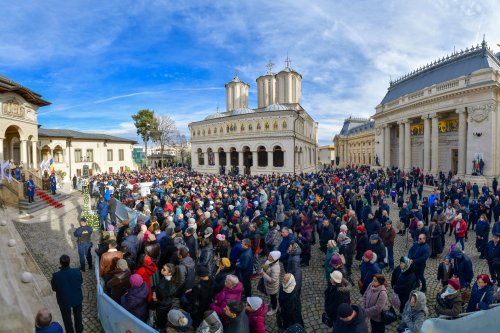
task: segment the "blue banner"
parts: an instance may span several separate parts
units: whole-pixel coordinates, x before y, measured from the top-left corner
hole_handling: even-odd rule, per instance
[[[106,333],[157,333],[159,332],[146,324],[130,313],[107,295],[105,293],[100,283],[99,270],[99,258],[95,255],[95,271],[97,283],[96,289],[98,317],[103,328]]]

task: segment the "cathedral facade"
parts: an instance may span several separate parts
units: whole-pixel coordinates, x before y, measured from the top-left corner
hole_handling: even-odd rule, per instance
[[[290,174],[317,171],[317,124],[301,105],[301,75],[290,67],[288,61],[286,66],[281,72],[272,73],[272,67],[268,66],[269,71],[256,79],[257,85],[257,108],[248,108],[248,94],[249,86],[237,76],[225,85],[226,91],[226,111],[210,114],[205,119],[189,124],[191,135],[191,156],[192,166],[195,171],[215,174],[233,172],[233,173],[257,175],[262,174],[282,173]]]

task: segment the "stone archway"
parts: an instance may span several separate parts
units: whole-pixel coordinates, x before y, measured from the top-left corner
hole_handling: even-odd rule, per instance
[[[251,168],[253,165],[253,155],[250,149],[250,147],[246,146],[244,146],[243,149],[243,164],[245,168],[244,173],[248,175],[252,174],[251,173]]]
[[[23,153],[22,148],[26,149],[26,143],[23,148],[21,144],[22,134],[21,130],[18,126],[12,125],[6,129],[4,136],[5,138],[3,141],[3,159],[13,161],[14,165],[19,165],[22,160]]]

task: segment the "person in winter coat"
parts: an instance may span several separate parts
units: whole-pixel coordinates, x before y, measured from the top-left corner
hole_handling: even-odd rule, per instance
[[[242,301],[232,300],[224,307],[224,312],[227,319],[223,332],[226,333],[250,333],[249,319],[245,312],[245,307]]]
[[[383,244],[387,250],[387,256],[389,269],[392,271],[394,270],[394,250],[393,250],[396,233],[394,228],[392,226],[392,222],[391,220],[387,220],[387,222],[384,227],[382,227],[379,233],[379,235],[381,239]]]
[[[288,251],[289,257],[288,266],[286,271],[294,276],[295,281],[296,285],[295,289],[297,293],[298,297],[300,297],[302,285],[302,272],[300,264],[301,249],[296,242],[290,244]]]
[[[277,315],[278,326],[281,326],[281,328],[286,329],[290,326],[297,323],[303,326],[303,322],[301,310],[302,309],[300,299],[296,289],[296,284],[295,279],[293,275],[288,273],[283,276],[283,282],[280,289],[279,296],[279,305]]]
[[[338,316],[335,323],[334,328],[332,333],[364,333],[368,332],[368,328],[366,322],[366,317],[365,312],[362,307],[356,305],[352,305],[345,303],[341,303],[338,308]]]
[[[262,275],[263,280],[264,278],[264,284],[266,292],[270,297],[270,302],[271,308],[268,313],[269,316],[276,314],[277,304],[277,298],[279,291],[280,268],[279,259],[282,254],[278,251],[272,251],[269,255],[267,260],[263,266]]]
[[[467,230],[467,224],[463,218],[461,213],[459,213],[454,219],[451,224],[451,226],[455,231],[455,239],[456,243],[460,243],[462,247],[462,249],[465,249],[464,240]]]
[[[460,283],[458,279],[449,279],[447,287],[441,294],[437,294],[436,299],[435,312],[439,315],[444,315],[454,317],[458,316],[462,311],[462,297],[460,291]]]
[[[324,301],[324,310],[330,322],[328,327],[332,327],[337,317],[337,311],[340,304],[345,303],[351,304],[350,291],[351,293],[351,287],[348,281],[345,279],[340,271],[334,270],[330,275],[330,280],[328,285],[324,293],[325,298]]]
[[[356,229],[356,254],[355,259],[358,260],[362,260],[362,257],[365,251],[366,251],[366,247],[368,243],[368,236],[367,236],[365,227],[363,225],[359,225]]]
[[[450,256],[453,261],[453,275],[457,276],[460,282],[460,288],[465,288],[471,285],[473,277],[473,271],[471,259],[460,250],[459,249],[455,249],[451,252]]]
[[[400,332],[405,332],[405,330],[409,330],[410,333],[419,333],[424,322],[429,313],[426,303],[426,294],[416,290],[411,292],[410,298],[406,303],[403,311],[401,320],[397,329],[399,333]]]
[[[320,250],[324,253],[326,254],[327,248],[327,244],[329,240],[334,239],[334,226],[328,219],[324,219],[322,223],[322,227],[321,232],[319,239],[320,245]]]
[[[197,267],[198,282],[195,284],[191,290],[187,291],[181,299],[181,307],[188,312],[193,320],[193,324],[196,328],[200,324],[203,319],[204,312],[208,310],[214,295],[213,290],[214,284],[213,280],[209,275],[209,270],[204,266],[202,265]]]
[[[267,306],[260,297],[248,297],[246,300],[247,304],[246,305],[245,311],[249,320],[250,332],[255,333],[265,333],[266,329],[265,325],[266,315],[268,311],[268,307]]]
[[[209,308],[217,313],[219,317],[224,321],[224,310],[229,300],[241,300],[243,289],[243,285],[235,275],[227,275],[225,283],[225,287],[218,293],[214,296],[214,301]]]
[[[177,290],[176,297],[179,297],[185,293],[185,292],[193,287],[195,280],[195,263],[193,259],[189,255],[189,250],[185,247],[181,247],[178,251],[178,255],[179,263],[178,267],[179,275],[179,286]]]
[[[443,287],[447,286],[448,282],[449,279],[452,278],[453,274],[453,267],[450,256],[446,256],[443,261],[439,264],[438,268],[437,277],[438,281],[441,281],[442,287]]]
[[[267,249],[268,253],[277,250],[281,241],[280,227],[277,223],[277,222],[273,220],[273,221],[270,222],[269,231],[266,236],[265,238],[265,242]]]
[[[381,315],[382,311],[387,309],[388,300],[388,296],[387,291],[384,285],[386,280],[383,274],[377,274],[373,276],[372,281],[368,287],[363,295],[363,299],[362,306],[364,308],[366,316],[370,319],[371,327],[372,328],[371,333],[385,333],[385,324],[383,320]]]
[[[409,250],[408,257],[412,262],[415,267],[415,275],[417,279],[417,288],[421,282],[422,284],[421,291],[425,293],[427,289],[426,280],[424,274],[426,266],[426,263],[430,255],[430,250],[429,246],[426,242],[426,237],[423,233],[418,236],[418,242],[413,245]]]
[[[339,252],[336,241],[334,240],[330,240],[327,244],[327,250],[325,260],[324,262],[325,274],[327,284],[330,279],[330,275],[333,271],[334,270],[332,266],[330,265],[331,259],[334,255],[338,256]]]
[[[176,288],[173,279],[172,281],[175,270],[175,266],[171,264],[165,264],[161,270],[161,276],[160,281],[158,285],[153,292],[153,301],[155,302],[156,318],[155,322],[156,326],[159,330],[165,329],[168,320],[167,317],[169,312],[172,308],[174,297],[176,292]]]
[[[480,259],[484,259],[485,257],[485,249],[488,242],[490,227],[489,222],[484,214],[481,216],[476,224],[476,245],[475,243],[476,248],[480,254]]]
[[[309,264],[311,257],[311,247],[313,227],[306,221],[302,221],[300,230],[298,236],[299,241],[302,243],[301,264],[303,266],[309,266]]]
[[[211,241],[207,238],[203,238],[200,243],[201,250],[198,262],[198,266],[199,265],[205,266],[208,270],[210,278],[213,278],[215,274],[215,259],[213,246]]]
[[[431,254],[430,258],[436,258],[443,250],[443,245],[441,241],[442,235],[442,231],[438,223],[436,218],[432,218],[431,225],[429,229],[430,242]]]
[[[386,255],[385,247],[384,246],[378,234],[372,234],[369,239],[369,244],[368,242],[366,250],[370,250],[373,252],[377,255],[377,263],[381,269],[385,266],[384,259]]]
[[[251,296],[252,285],[251,284],[251,276],[253,272],[253,255],[251,247],[251,243],[250,239],[242,239],[242,250],[236,264],[235,272],[238,277],[242,282],[244,288],[244,292],[247,297]]]
[[[495,222],[492,232],[492,240],[489,241],[486,247],[485,255],[486,257],[492,281],[499,283],[500,277],[500,223]]]
[[[120,304],[128,311],[135,316],[144,322],[146,322],[148,315],[148,299],[149,289],[142,277],[138,274],[134,274],[130,276],[130,283],[131,287],[121,298]]]
[[[372,281],[374,275],[381,273],[381,270],[377,263],[377,255],[371,251],[367,250],[363,256],[363,261],[361,265],[360,280],[358,283],[358,287],[360,287],[361,294],[364,294],[368,286]]]
[[[140,258],[138,263],[139,267],[136,271],[136,274],[139,274],[148,287],[149,292],[148,293],[148,302],[151,302],[152,298],[152,294],[151,277],[157,271],[157,267],[156,265],[148,255],[144,254]]]
[[[189,250],[189,254],[191,258],[193,258],[195,261],[198,256],[198,242],[195,236],[195,232],[196,232],[193,228],[189,227],[191,228],[187,228],[184,234],[184,238],[185,244]]]
[[[161,254],[160,244],[157,242],[156,237],[154,234],[149,234],[148,237],[147,241],[144,242],[144,253],[148,255],[152,260],[155,264],[158,264]]]
[[[195,333],[224,333],[223,329],[223,325],[216,312],[212,311],[207,311],[203,320],[196,330]]]
[[[400,305],[399,310],[401,314],[409,298],[411,291],[415,289],[417,283],[416,278],[414,271],[414,266],[408,257],[401,257],[399,266],[393,271],[391,279],[391,285],[394,291],[397,295],[400,301]]]
[[[167,333],[188,332],[192,325],[192,320],[188,313],[177,309],[173,309],[169,311],[167,316],[168,320],[166,332]]]
[[[482,310],[487,310],[494,301],[493,292],[494,287],[488,275],[486,274],[480,274],[477,278],[476,282],[472,288],[471,297],[468,303],[466,312],[472,312]]]
[[[346,276],[347,280],[352,283],[352,277],[351,279],[352,271],[352,267],[354,252],[354,244],[347,234],[339,233],[338,238],[337,245],[339,250],[339,254],[344,256],[345,262],[345,267],[347,275]]]
[[[106,285],[106,289],[108,290],[110,296],[115,302],[119,303],[122,295],[130,288],[130,280],[131,272],[128,267],[127,262],[123,259],[119,259],[116,265],[116,269],[112,273],[112,277],[108,281]]]
[[[227,258],[220,258],[218,268],[215,276],[214,287],[214,293],[216,294],[221,291],[224,287],[226,278],[228,274],[234,274],[234,270],[231,266],[231,261]]]
[[[137,259],[138,243],[137,237],[133,234],[133,230],[131,228],[127,228],[124,233],[124,238],[120,244],[120,248],[123,252],[127,252],[122,248],[126,247],[127,251],[131,254],[134,260],[136,260]]]

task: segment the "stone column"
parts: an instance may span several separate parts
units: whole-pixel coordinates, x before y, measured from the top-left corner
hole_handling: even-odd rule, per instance
[[[405,125],[403,121],[399,121],[401,122],[398,122],[399,128],[399,164],[398,166],[400,170],[404,170],[405,154],[405,133],[404,128],[405,130]]]
[[[256,151],[252,151],[252,165],[253,167],[257,167],[258,165],[258,155]]]
[[[385,139],[384,137],[384,146],[385,144],[384,151],[384,159],[385,157],[384,166],[386,168],[390,168],[391,166],[391,157],[390,146],[391,148],[390,140],[391,136],[390,135],[391,127],[388,123],[387,125],[384,132]]]
[[[432,123],[431,136],[431,172],[434,176],[438,175],[439,155],[439,137],[438,118],[437,113],[434,113],[430,115]]]
[[[226,152],[226,173],[230,171],[231,169],[231,154],[230,152]]]
[[[268,165],[266,166],[270,167],[273,167],[273,151],[268,151],[267,153],[268,161]]]
[[[214,152],[214,163],[216,167],[217,171],[218,170],[220,166],[219,165],[220,161],[219,163],[219,152],[217,151],[218,152]]]
[[[458,140],[458,160],[457,175],[463,177],[466,171],[466,157],[467,137],[466,139],[467,133],[467,118],[465,106],[456,110],[459,116]]]
[[[242,151],[240,151],[239,154],[238,164],[239,168],[239,173],[242,174],[244,173],[244,155]]]
[[[5,160],[4,157],[4,153],[3,146],[4,138],[0,138],[0,162],[3,162]]]
[[[37,146],[38,141],[32,141],[32,159],[33,167],[34,169],[38,169],[38,163]]]
[[[374,144],[380,145],[380,149],[378,149],[381,155],[377,155],[379,159],[380,166],[384,167],[385,161],[385,133],[387,126],[388,125],[382,125],[380,128],[380,140]],[[375,155],[372,155],[372,162],[371,160],[369,164],[376,165],[375,160]],[[375,145],[371,147],[375,148]]]
[[[405,125],[405,168],[406,172],[410,172],[412,168],[412,164],[411,157],[412,157],[411,152],[411,135],[410,128],[411,122],[408,120],[406,120]]]
[[[27,144],[27,140],[21,140],[20,148],[21,150],[21,160],[23,163],[24,167],[28,168],[28,157]]]
[[[431,129],[431,123],[430,119],[428,115],[422,117],[423,121],[424,129],[424,155],[423,161],[424,159],[423,170],[424,174],[428,174],[430,170],[430,163],[431,159],[430,158],[431,136],[430,137]]]

